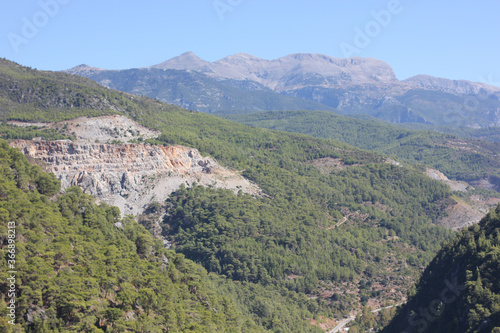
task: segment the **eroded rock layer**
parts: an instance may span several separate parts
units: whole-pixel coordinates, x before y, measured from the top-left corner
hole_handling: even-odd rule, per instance
[[[139,214],[152,202],[162,202],[183,183],[188,186],[194,183],[208,186],[221,187],[257,195],[259,191],[258,187],[251,183],[236,172],[222,167],[212,158],[203,156],[195,149],[182,146],[162,146],[143,144],[132,144],[128,143],[114,144],[93,143],[88,141],[48,141],[14,140],[11,145],[19,148],[24,154],[39,160],[45,164],[47,171],[54,172],[61,181],[63,188],[76,185],[81,187],[85,192],[93,195],[103,201],[120,208],[123,214]]]

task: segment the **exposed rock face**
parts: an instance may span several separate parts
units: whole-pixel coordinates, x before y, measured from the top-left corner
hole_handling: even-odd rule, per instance
[[[470,226],[479,222],[489,210],[500,203],[500,199],[491,197],[486,197],[475,195],[467,199],[455,198],[456,203],[447,207],[446,210],[447,215],[438,220],[437,223],[445,227],[457,230]],[[430,168],[427,168],[425,174],[429,177],[448,185],[452,191],[466,192],[469,190],[474,188],[468,184],[462,181],[454,181],[447,178],[443,173],[438,170]]]
[[[454,181],[447,178],[443,173],[438,170],[430,168],[427,168],[425,174],[426,172],[426,175],[433,179],[438,180],[448,185],[449,185],[451,190],[454,191],[466,192],[469,186],[466,182],[460,181]],[[480,218],[485,214],[481,214],[479,218]]]
[[[160,132],[145,127],[138,124],[134,121],[123,116],[117,115],[111,115],[92,118],[85,117],[81,117],[70,120],[57,123],[30,123],[18,121],[7,121],[8,124],[21,127],[32,126],[55,129],[62,133],[70,134],[75,137],[75,142],[102,143],[110,143],[118,141],[123,143],[159,137]]]
[[[153,68],[165,69],[188,70],[197,70],[197,71],[209,69],[210,62],[204,60],[199,57],[192,52],[186,52],[182,54],[152,67]]]
[[[443,78],[439,78],[428,75],[417,75],[403,81],[416,87],[431,90],[436,90],[460,95],[475,94],[485,94],[500,93],[500,88],[488,84],[476,82],[472,82],[465,80],[452,80]]]
[[[453,205],[449,206],[446,210],[447,216],[443,217],[437,222],[442,226],[456,230],[459,230],[470,226],[479,222],[484,216],[484,214],[488,212],[488,210],[478,209],[463,201],[460,201]]]
[[[310,85],[312,80],[318,86],[334,88],[357,85],[372,84],[392,84],[399,83],[392,68],[384,62],[373,58],[335,58],[320,54],[308,54],[304,53],[292,54],[273,60],[262,59],[249,54],[241,53],[226,57],[214,62],[206,62],[192,53],[188,52],[159,64],[150,67],[161,69],[194,70],[215,77],[223,79],[248,80],[257,82],[278,92],[302,88]]]
[[[98,68],[89,66],[85,64],[81,64],[81,65],[76,66],[66,71],[68,73],[77,75],[86,74],[94,74],[99,72],[103,70],[103,69]]]
[[[164,200],[183,183],[188,186],[195,182],[202,185],[227,188],[236,191],[240,190],[257,195],[259,188],[234,171],[226,170],[210,157],[202,157],[196,149],[180,146],[158,146],[138,144],[106,144],[90,142],[92,140],[82,138],[74,142],[68,140],[60,141],[42,141],[20,140],[11,141],[11,145],[20,148],[24,154],[43,161],[47,166],[47,171],[54,172],[61,181],[63,189],[75,185],[80,186],[86,193],[94,195],[100,200],[119,207],[123,213],[136,215],[142,212],[149,203]],[[94,124],[101,129],[106,128],[107,117],[103,117],[103,122],[99,123],[99,118],[92,118],[87,122],[79,121],[81,129]],[[133,122],[127,118],[116,116],[116,121]],[[115,122],[108,122],[112,126]]]
[[[243,53],[235,54],[213,62],[205,61],[190,51],[159,64],[144,68],[108,71],[80,65],[65,72],[90,78],[106,87],[155,98],[190,109],[206,112],[233,112],[265,110],[334,110],[341,114],[366,114],[387,121],[398,123],[417,123],[452,126],[487,127],[500,125],[500,87],[462,80],[449,80],[421,74],[400,82],[391,67],[383,61],[371,58],[335,58],[320,54],[298,53],[270,60]]]
[[[79,142],[85,141],[86,142],[110,143],[114,140],[124,142],[129,142],[133,140],[155,138],[159,136],[160,132],[147,128],[138,124],[134,121],[125,117],[117,115],[113,115],[111,116],[104,116],[93,118],[82,117],[71,120],[58,123],[59,126],[67,126],[68,130],[66,131],[73,133],[76,137],[76,141]]]

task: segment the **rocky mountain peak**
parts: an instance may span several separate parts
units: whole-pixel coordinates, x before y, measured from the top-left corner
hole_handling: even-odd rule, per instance
[[[421,88],[446,92],[457,94],[478,94],[485,93],[489,94],[494,93],[500,93],[500,88],[488,84],[463,80],[454,80],[436,77],[428,75],[416,75],[403,81],[416,87]]]
[[[386,63],[380,60],[369,58],[361,58],[357,57],[351,58],[336,58],[320,54],[312,54],[298,53],[276,59],[279,63],[281,68],[287,68],[288,75],[293,74],[311,74],[330,79],[330,85],[345,86],[370,84],[391,83],[399,83],[392,68]]]
[[[253,61],[254,62],[265,62],[269,60],[267,60],[245,53],[239,53],[232,55],[228,56],[216,61],[215,63],[224,64],[230,64]]]
[[[399,82],[392,68],[384,62],[373,58],[336,58],[321,54],[297,53],[271,60],[264,59],[245,53],[238,53],[213,62],[203,60],[190,51],[157,65],[151,66],[153,68],[187,70],[197,71],[219,79],[248,80],[257,82],[269,88],[279,91],[297,88],[295,83],[289,88],[288,84],[291,77],[295,78],[294,82],[302,76],[328,78],[323,84],[327,87],[336,87],[350,85],[393,83]]]
[[[71,74],[79,75],[82,76],[95,74],[101,71],[104,71],[104,69],[88,66],[90,65],[84,64],[80,64],[82,65],[79,65],[64,71],[65,72]]]
[[[245,53],[237,53],[213,62],[205,61],[190,51],[159,64],[131,72],[101,71],[95,75],[89,74],[90,69],[83,65],[69,71],[90,78],[107,87],[132,93],[145,95],[194,110],[207,112],[239,110],[276,110],[297,109],[298,100],[307,100],[304,109],[323,110],[335,110],[342,114],[363,113],[391,122],[412,122],[441,125],[484,127],[499,124],[500,106],[500,88],[483,83],[438,78],[427,75],[419,75],[402,81],[398,80],[392,68],[382,60],[361,57],[337,58],[315,53],[294,53],[273,60],[264,59]],[[149,70],[149,68],[176,69],[176,73]],[[184,89],[178,90],[179,82],[190,82]],[[255,99],[255,90],[259,90],[260,97]],[[469,112],[472,107],[479,112]]]
[[[208,62],[202,59],[195,54],[193,52],[189,51],[156,65],[150,66],[150,68],[165,69],[188,70],[200,70],[204,69],[209,66],[210,62]]]

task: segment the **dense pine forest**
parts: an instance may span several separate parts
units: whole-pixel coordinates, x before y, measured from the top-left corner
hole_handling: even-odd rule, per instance
[[[86,195],[77,187],[68,189],[63,195],[53,196],[60,190],[60,185],[53,175],[42,172],[39,166],[31,165],[22,154],[1,141],[0,146],[1,193],[0,198],[2,257],[2,267],[8,267],[7,222],[14,222],[17,235],[15,246],[15,266],[17,271],[16,322],[24,329],[14,331],[39,332],[122,332],[127,331],[160,332],[215,332],[237,330],[258,331],[257,326],[240,312],[234,302],[216,288],[216,282],[212,281],[205,270],[180,254],[164,249],[162,243],[152,238],[149,232],[129,217],[121,219],[118,209],[103,204],[97,205],[92,197]],[[8,322],[6,302],[0,302],[0,326],[3,332],[9,332],[12,327]],[[7,271],[2,268],[0,288],[3,296],[7,296]]]
[[[449,128],[441,130],[451,132],[449,134],[428,130],[412,130],[399,127],[393,124],[387,124],[374,120],[366,120],[343,116],[331,112],[317,111],[274,111],[239,115],[220,115],[227,119],[254,126],[306,134],[316,137],[338,140],[360,148],[379,152],[400,158],[415,164],[427,165],[438,169],[444,173],[450,178],[467,181],[474,181],[480,179],[488,178],[498,186],[500,182],[500,158],[498,154],[500,144],[498,139],[499,131],[497,127],[492,127],[474,130],[474,129]],[[477,138],[493,141],[474,140]]]
[[[0,217],[2,221],[2,268],[6,265],[8,245],[6,226],[11,221],[17,224],[19,286],[17,322],[28,332],[73,331],[116,332],[132,331],[211,332],[321,332],[311,321],[319,322],[327,318],[339,319],[370,304],[386,305],[398,303],[406,297],[406,292],[438,251],[442,242],[452,237],[453,232],[437,224],[446,214],[445,209],[456,202],[457,196],[449,187],[424,175],[424,166],[410,163],[399,164],[381,153],[369,152],[339,141],[252,127],[148,99],[106,89],[89,80],[62,73],[37,71],[0,59],[0,116],[2,120],[39,121],[53,122],[83,116],[122,114],[162,133],[158,138],[145,140],[142,144],[161,145],[179,144],[195,148],[256,183],[262,190],[262,195],[255,196],[191,184],[178,188],[166,202],[152,202],[139,223],[131,216],[122,218],[115,207],[99,204],[75,187],[61,192],[55,177],[44,172],[2,141],[1,157]],[[30,127],[24,131],[3,123],[0,130],[4,139],[41,137],[45,139],[71,139],[72,133]],[[160,219],[162,234],[173,246],[168,250],[149,233],[150,219]],[[8,287],[3,269],[0,290],[4,296]],[[2,326],[6,328],[6,303],[2,301]]]
[[[480,223],[460,232],[456,237],[446,243],[423,273],[415,288],[410,291],[410,298],[407,304],[400,309],[390,325],[385,328],[382,332],[500,332],[500,287],[498,280],[500,273],[499,259],[500,241],[500,205],[495,210],[491,211]]]

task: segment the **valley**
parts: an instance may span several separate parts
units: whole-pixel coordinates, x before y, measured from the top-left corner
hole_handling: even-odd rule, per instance
[[[497,144],[461,138],[452,135],[411,130],[337,115],[329,111],[278,111],[217,117],[148,98],[106,88],[88,79],[66,73],[37,71],[2,59],[0,63],[0,108],[2,145],[3,184],[0,219],[14,218],[24,234],[21,268],[30,273],[23,282],[22,324],[33,329],[112,330],[178,331],[323,332],[339,324],[346,317],[406,301],[413,285],[444,242],[454,238],[457,230],[473,226],[500,200],[495,189],[498,166]],[[92,280],[82,297],[69,283],[87,278]],[[243,57],[251,63],[259,60],[241,55],[223,61],[237,67]],[[128,258],[135,258],[138,267],[150,267],[138,273]],[[393,313],[386,311],[380,315],[387,323]],[[240,78],[233,70],[226,73],[231,80]],[[41,272],[56,272],[44,281]],[[58,283],[66,287],[60,292],[53,289]],[[260,84],[272,87],[271,81],[261,80]],[[488,182],[484,189],[473,182]],[[318,323],[328,322],[327,328],[320,329]]]
[[[500,82],[499,1],[277,1],[255,0],[161,1],[93,1],[39,0],[35,1],[3,1],[0,6],[0,200],[0,333],[483,333],[500,333]]]

